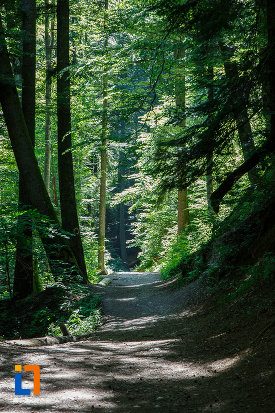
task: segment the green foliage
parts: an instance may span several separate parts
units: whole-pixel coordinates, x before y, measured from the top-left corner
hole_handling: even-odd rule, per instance
[[[230,288],[233,279],[240,277],[247,268],[242,263],[247,261],[255,263],[256,257],[250,256],[250,251],[254,246],[255,241],[260,242],[259,234],[263,226],[270,224],[272,229],[273,221],[267,218],[269,212],[273,209],[274,201],[272,195],[272,181],[268,175],[262,181],[258,188],[248,188],[240,198],[228,198],[228,207],[231,203],[230,209],[225,209],[218,219],[213,220],[211,216],[197,205],[197,216],[192,218],[191,223],[180,239],[175,235],[173,242],[166,249],[162,258],[158,263],[158,268],[164,278],[176,275],[184,281],[191,281],[195,278],[203,276],[209,288],[213,288],[217,283],[224,288]],[[260,265],[253,268],[253,274],[257,267],[259,272],[264,277],[271,273],[274,253],[267,253],[268,261],[264,258]],[[246,288],[250,282],[258,281],[258,278],[253,275],[249,282],[244,284],[242,288]],[[269,243],[263,247],[267,251],[272,251],[273,246]],[[197,187],[195,193],[199,192]],[[241,265],[242,270],[238,269]]]
[[[82,334],[91,333],[102,321],[100,309],[100,301],[99,297],[90,293],[86,286],[78,287],[77,283],[69,288],[60,283],[52,286],[40,293],[29,297],[23,300],[18,300],[14,302],[7,300],[0,301],[0,307],[1,311],[0,318],[0,336],[4,338],[23,338],[44,336],[48,334],[60,333],[58,325],[65,322],[71,334]]]
[[[100,302],[99,296],[95,295],[90,295],[86,296],[77,301],[77,312],[78,310],[80,316],[82,316],[86,317],[91,315],[91,312],[99,306]]]
[[[255,296],[262,290],[273,288],[275,277],[275,258],[273,253],[267,253],[254,265],[250,265],[242,266],[236,269],[238,274],[238,278],[223,280],[218,284],[219,291],[220,293],[218,301],[221,306],[228,305],[234,301],[240,301],[251,294]],[[267,302],[258,303],[258,308],[253,309],[253,311],[264,308],[270,304]]]
[[[250,0],[225,2],[221,0],[193,1],[115,1],[109,4],[108,27],[104,27],[104,12],[101,2],[71,1],[71,65],[70,69],[72,117],[73,155],[76,192],[85,257],[90,281],[96,283],[98,245],[97,238],[98,226],[100,161],[102,122],[102,73],[108,71],[108,123],[107,132],[108,146],[106,243],[108,264],[114,271],[128,268],[121,256],[120,233],[120,205],[125,206],[124,231],[128,253],[139,251],[139,269],[159,270],[164,278],[179,275],[188,281],[202,275],[213,281],[236,273],[240,251],[244,256],[255,236],[255,229],[262,219],[261,214],[273,188],[272,183],[271,156],[267,156],[257,167],[261,182],[252,185],[247,176],[242,177],[223,199],[219,215],[214,217],[207,202],[205,175],[210,155],[213,162],[211,173],[216,190],[227,175],[242,163],[245,157],[234,113],[238,112],[242,124],[251,126],[250,138],[258,147],[267,139],[270,126],[266,64],[270,51],[266,51],[267,39],[264,3]],[[18,239],[24,240],[24,235],[17,218],[24,217],[25,211],[17,212],[18,173],[1,112],[0,115],[0,297],[7,299],[12,293],[16,243]],[[31,334],[47,330],[49,322],[55,326],[64,317],[72,331],[89,329],[97,321],[96,305],[87,298],[87,302],[75,299],[79,294],[86,295],[77,283],[69,286],[73,299],[64,298],[60,312],[46,307],[35,311],[27,326],[31,325]],[[46,83],[44,29],[45,20],[44,3],[40,0],[38,17],[36,111],[36,155],[42,171],[45,159],[45,87]],[[34,233],[33,251],[35,266],[35,289],[39,291],[54,282],[39,236],[51,239],[58,234],[66,239],[70,236],[51,224],[48,219],[26,208],[32,217]],[[188,188],[190,223],[180,238],[177,234],[177,191],[181,184],[179,171],[184,171]],[[6,17],[12,57],[20,58],[21,40],[18,18],[11,7]],[[52,139],[50,195],[59,216],[58,191],[54,184],[58,171],[56,140]],[[50,104],[52,138],[56,132],[56,55],[52,55],[52,99]],[[183,107],[178,106],[176,87],[180,80],[184,89],[185,99]],[[239,288],[244,289],[258,279],[253,268],[245,270],[252,274]],[[69,285],[73,278],[73,270],[69,273],[55,274],[57,279]],[[224,61],[235,64],[238,70],[231,77],[225,73]],[[185,57],[175,58],[176,51],[185,47]],[[271,258],[269,264],[265,261],[263,272],[272,271]],[[107,50],[102,39],[107,29],[109,39]],[[20,335],[19,329],[14,327],[15,337]],[[22,334],[28,334],[21,322]],[[245,110],[249,121],[244,120]],[[213,68],[213,77],[208,74]],[[181,127],[184,118],[186,125]]]
[[[29,209],[18,211],[17,206],[12,203],[10,205],[6,204],[1,205],[0,212],[0,292],[8,288],[12,297],[13,274],[15,262],[15,254],[17,241],[23,242],[27,251],[32,251],[35,276],[34,277],[34,285],[35,291],[40,291],[46,286],[54,281],[53,277],[50,273],[45,254],[44,248],[41,242],[40,238],[47,238],[52,239],[57,235],[64,239],[64,244],[71,234],[64,231],[51,222],[48,217],[38,213],[38,211]],[[28,245],[26,240],[24,231],[26,222],[29,222],[31,219],[34,236],[33,245]],[[74,277],[73,267],[71,272],[66,270],[61,273],[55,272],[56,280],[71,282]],[[56,267],[60,270],[60,266]]]
[[[98,247],[97,237],[95,232],[93,228],[89,227],[89,224],[87,223],[83,220],[82,227],[82,234],[83,246],[85,254],[86,261],[87,275],[88,273],[89,280],[92,284],[97,282],[96,274],[98,269],[97,259]]]
[[[97,309],[86,316],[81,315],[79,310],[74,310],[66,322],[66,326],[71,335],[82,335],[89,334],[97,328],[102,324],[102,319],[100,311]],[[48,329],[48,334],[55,336],[62,336],[61,330],[56,324],[51,323]]]
[[[99,296],[93,295],[87,295],[75,301],[70,307],[70,316],[66,318],[66,321],[62,318],[54,323],[50,323],[48,330],[48,334],[51,335],[61,336],[62,334],[57,322],[65,322],[70,334],[74,335],[89,334],[102,324],[102,319],[100,310],[98,308],[100,304]]]
[[[10,206],[5,205],[1,205],[0,210],[0,294],[1,294],[8,289],[10,297],[12,296],[12,276],[14,264],[14,260],[15,244],[17,232],[16,221],[17,214],[14,208],[15,207],[12,203]]]
[[[242,280],[237,286],[235,292],[231,294],[231,297],[234,298],[239,295],[247,293],[252,289],[253,289],[257,286],[259,289],[261,283],[270,283],[275,277],[275,256],[271,253],[266,253],[262,259],[253,266],[244,266],[240,268],[240,271],[243,275]]]
[[[0,315],[0,336],[7,338],[34,337],[37,337],[45,335],[49,324],[58,317],[61,312],[63,316],[67,314],[62,308],[63,303],[69,300],[69,296],[64,286],[58,285],[47,289],[39,294],[15,301],[7,300],[0,301],[0,306],[1,310]]]

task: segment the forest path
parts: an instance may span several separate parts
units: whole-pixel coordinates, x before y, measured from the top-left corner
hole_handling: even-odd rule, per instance
[[[112,282],[106,287],[96,286],[96,291],[100,294],[102,299],[103,313],[107,315],[109,321],[112,320],[117,323],[125,323],[134,327],[136,320],[139,324],[142,318],[144,320],[149,317],[158,317],[179,314],[185,309],[189,309],[191,305],[198,303],[202,295],[202,289],[201,282],[197,281],[187,286],[183,289],[178,289],[176,279],[172,279],[165,281],[161,280],[160,273],[140,272],[122,272],[112,274],[108,277]]]
[[[154,273],[116,273],[111,276],[113,282],[106,287],[96,286],[94,290],[102,296],[103,309],[106,314],[106,323],[86,341],[39,347],[29,347],[22,345],[12,345],[7,342],[0,344],[1,371],[0,376],[0,412],[61,412],[130,413],[134,412],[147,413],[159,412],[163,413],[214,412],[226,413],[239,412],[271,412],[273,407],[270,379],[270,351],[263,350],[261,356],[251,354],[247,348],[241,349],[236,346],[240,344],[240,336],[247,333],[244,328],[236,334],[227,333],[224,328],[229,322],[224,323],[220,316],[201,311],[198,305],[202,287],[200,282],[196,281],[188,286],[177,289],[175,280],[161,281],[159,275]],[[41,392],[39,396],[14,396],[14,364],[38,364],[41,368]],[[23,387],[32,388],[32,374],[23,372]],[[250,368],[253,359],[253,373]]]

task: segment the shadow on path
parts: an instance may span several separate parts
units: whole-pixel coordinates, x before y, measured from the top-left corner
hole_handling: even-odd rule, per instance
[[[228,321],[223,314],[202,311],[198,305],[201,287],[198,282],[177,291],[171,281],[164,283],[160,281],[158,274],[113,274],[113,282],[107,287],[97,287],[97,291],[102,295],[104,307],[110,320],[87,341],[42,347],[11,346],[7,342],[0,345],[1,372],[0,377],[0,412],[108,412],[112,413],[141,412],[183,413],[194,412],[248,413],[263,412],[273,412],[274,396],[272,385],[274,378],[273,362],[275,354],[270,351],[272,336],[268,335],[261,344],[260,351],[252,351],[248,344],[254,333],[248,325],[236,324],[234,330],[228,328]],[[41,366],[41,392],[39,396],[14,396],[14,364],[37,364]],[[26,372],[23,377],[24,388],[32,388],[32,374]]]

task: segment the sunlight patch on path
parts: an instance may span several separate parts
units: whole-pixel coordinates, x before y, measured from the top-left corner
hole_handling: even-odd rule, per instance
[[[149,385],[160,381],[183,382],[184,379],[190,385],[185,387],[186,391],[193,388],[192,383],[199,378],[210,378],[217,375],[217,369],[229,368],[237,363],[237,359],[225,359],[210,363],[200,363],[186,360],[178,361],[173,361],[173,346],[180,343],[180,339],[166,339],[162,340],[153,340],[126,342],[106,341],[73,343],[36,349],[33,357],[30,347],[19,362],[30,364],[41,364],[41,395],[34,397],[14,396],[13,363],[19,363],[16,353],[10,358],[11,368],[11,375],[5,379],[1,392],[1,398],[6,404],[6,411],[17,412],[28,411],[32,409],[45,412],[76,412],[86,409],[98,408],[107,411],[117,408],[116,393],[110,386],[110,380],[114,383],[124,383],[124,386],[145,382]],[[31,387],[31,380],[23,379],[25,388]]]

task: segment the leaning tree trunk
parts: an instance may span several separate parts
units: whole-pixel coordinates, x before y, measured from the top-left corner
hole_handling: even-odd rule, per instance
[[[58,233],[60,229],[56,215],[45,186],[35,154],[23,113],[20,103],[11,66],[3,29],[1,15],[0,16],[0,100],[12,147],[21,178],[30,203],[33,209],[37,209],[40,214],[48,217],[53,223],[55,227],[55,231],[48,233],[47,227],[41,228],[40,235],[46,251],[51,270],[55,279],[57,279],[57,275],[64,272],[70,272],[73,265],[78,272],[77,262],[73,253],[65,238]],[[79,272],[85,280],[85,277],[79,268]]]
[[[35,143],[35,80],[36,58],[36,0],[23,0],[22,7],[23,52],[22,65],[22,108],[25,120],[33,147]],[[28,194],[25,190],[23,180],[21,174],[19,174],[19,211],[24,212],[19,215],[17,225],[19,234],[18,237],[16,251],[16,258],[13,289],[14,296],[24,298],[33,292],[33,265],[32,242],[32,220],[30,214],[23,211],[27,208],[30,208],[30,202]]]
[[[244,160],[246,161],[252,155],[255,150],[255,148],[252,131],[247,110],[247,102],[242,102],[241,107],[239,102],[236,87],[232,92],[232,96],[233,114],[237,127],[239,137],[243,154]],[[220,44],[221,49],[224,54],[224,65],[226,76],[228,81],[237,84],[239,76],[237,63],[230,60],[230,56],[232,53],[228,47],[222,44]],[[248,172],[248,176],[251,183],[253,184],[257,183],[259,178],[258,173],[256,168],[254,168]]]
[[[186,228],[190,221],[188,203],[187,190],[184,186],[186,182],[185,172],[181,165],[178,176],[179,185],[178,186],[178,235],[182,234],[184,229]],[[175,89],[176,105],[181,113],[182,119],[179,124],[179,126],[184,127],[186,126],[185,107],[185,102],[186,98],[185,93],[185,80],[184,67],[181,62],[177,70],[175,84]],[[183,46],[174,51],[174,57],[176,60],[180,59],[184,59],[185,54],[185,50]]]
[[[57,84],[57,96],[58,140],[58,163],[59,181],[60,201],[62,224],[63,229],[71,234],[70,239],[71,246],[78,263],[78,265],[85,277],[88,281],[80,232],[75,194],[75,190],[72,153],[71,126],[70,93],[70,81],[68,68],[70,64],[69,53],[69,0],[57,0],[57,69],[58,73]]]
[[[105,243],[106,221],[106,186],[107,158],[107,139],[108,117],[107,113],[108,99],[108,77],[106,64],[104,65],[103,74],[102,86],[103,90],[103,102],[102,121],[101,144],[101,148],[100,189],[100,195],[99,218],[99,237],[98,242],[99,246],[98,255],[98,260],[99,268],[105,275],[107,272],[105,266]],[[104,32],[105,36],[104,45],[104,50],[106,54],[108,43],[107,22],[108,0],[104,0]]]
[[[267,56],[265,63],[265,70],[268,86],[269,84],[269,97],[267,97],[268,101],[266,105],[269,109],[270,113],[270,133],[263,145],[259,148],[242,164],[227,176],[220,186],[214,191],[211,197],[211,203],[215,212],[219,212],[219,204],[222,199],[230,190],[237,181],[246,173],[252,170],[257,165],[267,156],[271,156],[272,163],[272,179],[275,184],[275,164],[274,160],[275,144],[275,3],[271,0],[266,0],[266,16],[268,37]]]

